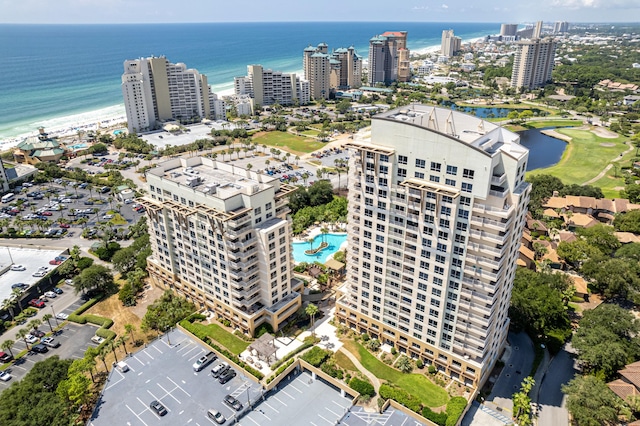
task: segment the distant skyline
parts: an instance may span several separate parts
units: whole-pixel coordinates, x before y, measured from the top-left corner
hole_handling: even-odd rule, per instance
[[[627,22],[640,16],[640,0],[549,0],[525,1],[485,0],[481,2],[471,2],[467,0],[415,0],[390,3],[386,0],[325,0],[321,2],[281,0],[245,0],[239,3],[204,0],[184,0],[180,2],[163,0],[0,0],[0,23],[69,24],[154,23],[237,22],[299,22],[310,21],[421,22],[470,22],[521,23],[542,20],[547,22],[558,21],[602,23]]]

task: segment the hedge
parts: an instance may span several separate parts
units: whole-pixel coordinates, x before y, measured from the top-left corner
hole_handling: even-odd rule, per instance
[[[110,330],[108,330],[114,323],[112,319],[90,314],[80,315],[84,312],[97,303],[102,297],[102,295],[99,296],[91,299],[82,305],[71,314],[69,315],[68,320],[79,324],[85,324],[88,322],[100,326],[96,332],[96,335],[105,339],[105,341],[101,346],[107,341],[116,338],[116,333]]]
[[[349,387],[361,394],[366,396],[373,397],[375,394],[375,390],[373,385],[367,381],[359,379],[360,378],[354,377],[349,381]]]
[[[315,367],[319,367],[332,353],[315,345],[313,348],[300,357],[310,364]]]
[[[452,397],[448,402],[446,410],[447,416],[446,426],[455,426],[467,405],[467,400],[463,397]]]
[[[268,378],[267,379],[266,384],[270,383],[281,374],[290,366],[294,363],[295,359],[289,359],[286,363],[276,370],[276,371],[273,375]]]
[[[271,369],[273,370],[277,368],[282,364],[292,358],[297,354],[301,352],[314,345],[314,343],[310,341],[307,341],[297,348],[286,355],[281,359],[275,362],[271,365]]]
[[[190,332],[221,354],[255,377],[259,380],[264,379],[264,374],[257,370],[238,358],[237,356],[226,349],[219,346],[211,340],[211,338],[203,332],[200,332],[192,327],[192,323],[185,319],[179,322],[182,327]]]
[[[433,411],[428,407],[424,406],[422,410],[422,416],[427,419],[435,423],[440,426],[446,426],[448,419],[448,417],[446,412],[437,413]]]
[[[395,387],[393,387],[387,384],[381,384],[379,391],[379,395],[384,399],[392,399],[404,406],[415,412],[420,413],[422,406],[420,401],[414,396],[410,394],[402,389]]]

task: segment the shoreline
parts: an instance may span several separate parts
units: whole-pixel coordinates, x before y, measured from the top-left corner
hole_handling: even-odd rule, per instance
[[[110,106],[81,112],[65,116],[40,119],[36,117],[30,119],[25,123],[16,124],[16,128],[34,127],[15,135],[11,135],[0,138],[0,152],[13,148],[28,136],[37,135],[39,127],[44,127],[49,135],[56,137],[66,137],[76,135],[78,130],[87,131],[95,131],[112,128],[126,122],[126,116],[123,102]],[[220,84],[211,85],[211,90],[220,97],[234,95],[233,82]],[[417,55],[434,54],[440,49],[440,45],[430,45],[410,50]],[[463,40],[462,43],[474,43],[485,37],[476,37],[471,39]],[[283,71],[283,72],[302,76],[303,70],[299,69],[294,71]]]

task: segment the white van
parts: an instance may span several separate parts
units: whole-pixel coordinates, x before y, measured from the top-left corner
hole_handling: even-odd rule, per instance
[[[6,203],[11,201],[15,198],[15,194],[13,193],[9,193],[5,195],[1,198],[2,203]]]
[[[123,361],[118,361],[120,362],[116,363],[116,367],[119,371],[124,373],[125,372],[129,371],[129,368],[127,364]]]

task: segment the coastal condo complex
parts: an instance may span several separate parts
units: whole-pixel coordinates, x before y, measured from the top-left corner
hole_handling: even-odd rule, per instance
[[[445,30],[442,32],[441,51],[441,55],[449,58],[454,56],[460,50],[461,46],[461,38],[454,36],[454,31],[450,29],[451,30]]]
[[[369,52],[368,79],[367,81],[370,86],[374,86],[379,83],[388,85],[396,81],[402,82],[406,82],[410,80],[410,72],[409,51],[406,46],[407,42],[407,31],[395,31],[393,32],[386,32],[381,35],[377,35],[370,39]]]
[[[361,87],[362,73],[362,57],[358,55],[353,46],[346,48],[339,48],[329,53],[327,44],[321,42],[317,47],[309,46],[304,49],[303,54],[303,67],[305,79],[309,81],[311,96],[314,99],[328,99],[338,90],[344,90]]]
[[[263,106],[268,105],[279,104],[285,106],[293,105],[297,102],[300,106],[308,103],[310,99],[309,86],[309,82],[305,80],[301,80],[295,73],[283,73],[278,71],[266,70],[260,65],[249,65],[247,68],[248,72],[246,77],[235,77],[234,82],[235,94],[239,96],[244,95],[248,95],[252,100],[253,106],[258,105]]]
[[[547,38],[541,39],[542,22],[538,22],[533,32],[533,38],[519,41],[517,47],[514,59],[511,81],[511,87],[518,88],[523,87],[527,89],[533,89],[541,87],[551,80],[551,76],[554,64],[555,53],[557,42],[551,38]]]
[[[181,63],[174,64],[162,57],[151,57],[125,61],[121,84],[127,119],[129,132],[141,132],[156,129],[161,122],[176,120],[183,122],[198,120],[203,118],[218,119],[226,119],[225,110],[223,101],[218,99],[216,94],[212,92],[207,82],[207,77],[196,70],[187,68],[185,64]]]
[[[174,290],[202,308],[208,308],[229,321],[243,331],[251,334],[263,323],[270,324],[274,331],[301,306],[300,292],[304,283],[292,277],[291,226],[289,218],[288,197],[295,189],[271,177],[207,158],[194,157],[169,160],[148,171],[146,175],[149,193],[141,202],[147,208],[152,254],[148,259],[147,266],[152,280],[162,287]]]
[[[505,345],[509,325],[508,310],[530,189],[524,178],[529,151],[519,144],[519,136],[494,124],[466,114],[431,106],[413,104],[376,115],[372,118],[371,133],[345,144],[356,153],[350,158],[349,171],[348,256],[347,260],[348,292],[337,304],[336,311],[338,322],[391,346],[413,358],[419,358],[453,378],[471,386],[482,386]]]

